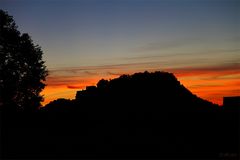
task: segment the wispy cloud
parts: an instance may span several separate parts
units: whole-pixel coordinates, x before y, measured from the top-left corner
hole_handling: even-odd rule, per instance
[[[156,67],[158,63],[145,62],[143,63],[133,63],[119,64],[113,65],[91,66],[83,66],[79,67],[63,68],[56,69],[52,73],[50,69],[50,75],[47,79],[47,82],[55,83],[58,85],[64,83],[69,83],[74,82],[77,80],[78,82],[82,82],[86,79],[86,75],[89,79],[89,77],[93,78],[98,77],[102,75],[113,75],[117,76],[123,74],[131,73],[137,71],[145,71],[143,70],[137,70],[143,68],[147,68],[152,71],[157,70],[164,70],[175,73],[179,76],[190,76],[194,75],[207,74],[224,76],[224,74],[226,76],[222,78],[235,78],[233,77],[227,77],[226,75],[239,74],[240,72],[240,63],[218,64],[219,65],[206,66],[202,66],[194,67],[190,66],[180,67],[169,68],[165,67]],[[151,66],[156,66],[154,67],[156,68],[151,68]],[[140,68],[136,67],[140,65]],[[146,66],[150,66],[149,68]],[[58,73],[63,73],[61,74]]]
[[[240,49],[238,48],[234,49],[212,49],[201,51],[193,51],[189,52],[189,51],[184,52],[170,53],[165,53],[165,54],[161,51],[157,54],[147,54],[149,55],[144,54],[136,56],[126,57],[121,58],[124,60],[146,60],[160,58],[175,58],[177,61],[179,57],[189,57],[193,56],[198,55],[198,58],[201,58],[202,55],[205,55],[206,60],[207,59],[206,55],[210,56],[211,55],[222,54],[222,53],[226,54],[230,53],[232,54],[236,54],[236,55],[240,53]],[[240,60],[240,56],[236,56],[239,60]],[[217,58],[216,56],[215,58]]]
[[[197,53],[200,48],[201,50],[201,44],[207,44],[208,42],[214,44],[212,40],[205,39],[194,37],[196,38],[185,37],[182,39],[170,39],[172,40],[167,39],[156,41],[151,42],[143,44],[134,48],[131,48],[130,51],[131,52],[143,53],[148,54],[154,52],[164,52],[168,50],[170,51],[175,50],[181,48],[181,50],[184,48],[191,48],[194,46],[198,46],[198,49],[196,48]],[[231,48],[225,49],[221,48],[223,46],[219,46],[220,48],[213,48],[211,49],[211,53],[218,52],[233,52],[238,51],[238,53],[240,49],[238,48]],[[225,44],[231,43],[238,44],[240,40],[240,36],[234,36],[232,37],[228,37],[227,39],[223,40]]]
[[[83,89],[85,86],[84,85],[76,86],[67,85],[67,88],[70,89]]]
[[[230,64],[223,64],[211,66],[193,67],[189,66],[191,67],[173,68],[166,69],[172,72],[177,74],[179,76],[193,76],[206,74],[204,75],[210,75],[215,76],[213,75],[223,76],[235,74],[240,74],[240,63],[234,63]]]
[[[194,93],[201,97],[215,102],[220,104],[222,96],[229,95],[234,95],[239,94],[240,88],[239,80],[240,78],[240,63],[228,63],[213,65],[200,66],[196,66],[172,67],[174,68],[166,67],[159,67],[159,63],[150,63],[145,62],[143,63],[131,63],[110,65],[88,66],[75,67],[54,69],[54,70],[47,79],[47,87],[44,92],[47,98],[46,102],[49,102],[49,99],[59,98],[60,94],[55,93],[57,92],[62,93],[62,97],[70,98],[65,94],[71,95],[72,99],[74,97],[76,90],[83,89],[87,86],[91,85],[95,85],[101,78],[107,79],[111,79],[119,76],[123,74],[131,74],[135,72],[142,72],[146,70],[151,71],[166,71],[174,73],[181,82]]]
[[[77,75],[75,74],[88,75],[95,75],[101,71],[110,71],[114,70],[130,68],[134,67],[134,68],[138,66],[143,66],[151,64],[152,62],[133,62],[131,63],[127,63],[108,65],[89,66],[72,67],[58,68],[50,68],[50,75],[55,75],[64,73],[65,75],[66,73],[68,74]],[[153,62],[155,63],[160,63],[158,62]]]
[[[124,73],[117,73],[111,72],[107,72],[107,74],[115,76],[119,76],[123,74]]]

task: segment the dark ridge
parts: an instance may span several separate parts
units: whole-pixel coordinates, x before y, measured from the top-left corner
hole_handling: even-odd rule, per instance
[[[202,99],[193,94],[186,88],[182,85],[180,83],[172,73],[164,72],[158,72],[150,73],[146,71],[143,73],[136,73],[132,75],[123,75],[117,78],[110,80],[105,80],[103,79],[98,82],[96,86],[87,86],[85,90],[79,91],[76,93],[76,97],[74,101],[68,102],[73,104],[77,108],[83,107],[85,103],[90,104],[97,106],[93,103],[99,102],[102,106],[100,107],[115,106],[114,102],[122,103],[122,108],[129,109],[138,109],[142,108],[148,109],[153,108],[157,108],[161,110],[178,111],[196,111],[217,110],[218,105],[212,103]],[[67,108],[65,107],[68,100],[59,99],[47,104],[43,110],[60,110],[63,108],[67,110]]]
[[[114,159],[118,158],[137,159],[239,159],[239,110],[229,110],[202,99],[193,94],[182,85],[173,74],[165,72],[153,72],[155,73],[144,72],[131,75],[123,75],[118,78],[110,80],[100,80],[96,86],[89,86],[84,90],[78,91],[74,100],[60,99],[53,101],[37,112],[33,113],[9,113],[3,115],[2,150],[1,158],[64,158],[68,159],[75,158],[95,158]]]

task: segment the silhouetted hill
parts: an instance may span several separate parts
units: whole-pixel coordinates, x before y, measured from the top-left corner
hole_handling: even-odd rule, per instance
[[[239,112],[232,111],[228,111],[194,95],[182,85],[180,83],[173,74],[165,72],[155,72],[153,73],[145,72],[131,75],[123,75],[118,78],[110,80],[100,80],[96,86],[90,86],[83,90],[77,92],[75,100],[58,99],[50,103],[36,113],[10,114],[3,116],[3,122],[2,144],[3,148],[2,155],[3,158],[14,158],[18,157],[23,158],[99,158],[144,158],[148,159],[152,158],[165,159],[195,159],[199,158],[218,159],[237,159],[239,155]]]
[[[217,110],[218,106],[213,104],[194,95],[179,82],[173,74],[165,72],[155,72],[153,73],[146,72],[142,73],[136,73],[132,75],[123,75],[118,78],[110,80],[105,80],[103,79],[98,82],[96,86],[89,86],[84,90],[77,92],[75,101],[71,103],[77,107],[93,104],[95,107],[94,103],[104,105],[100,107],[106,107],[110,105],[114,106],[121,104],[121,108],[129,110],[135,108],[135,109],[146,108],[144,109],[154,108],[165,111],[165,110],[174,111],[190,111],[197,110],[195,111]],[[63,106],[67,107],[67,99],[65,102],[61,99],[52,102],[45,106],[44,110],[62,110]]]

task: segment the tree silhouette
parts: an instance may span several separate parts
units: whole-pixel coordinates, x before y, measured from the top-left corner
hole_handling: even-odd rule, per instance
[[[38,108],[43,98],[40,93],[45,86],[44,82],[47,75],[47,71],[42,58],[43,53],[39,45],[34,45],[30,37],[27,33],[22,34],[17,30],[17,26],[14,21],[13,17],[8,15],[8,13],[0,9],[0,104],[1,108],[8,110],[34,110]]]

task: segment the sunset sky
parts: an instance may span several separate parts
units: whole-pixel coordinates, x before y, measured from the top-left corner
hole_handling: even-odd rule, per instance
[[[240,95],[240,14],[240,0],[0,0],[0,7],[14,17],[16,23],[22,33],[29,33],[35,43],[40,45],[44,53],[44,59],[49,71],[49,75],[47,79],[47,86],[43,92],[45,99],[44,105],[52,100],[59,98],[74,98],[77,90],[83,89],[88,85],[95,85],[99,79],[104,78],[108,79],[117,77],[122,74],[128,74],[141,71],[166,71],[173,72],[181,83],[198,96],[218,104],[222,104],[222,97]]]

